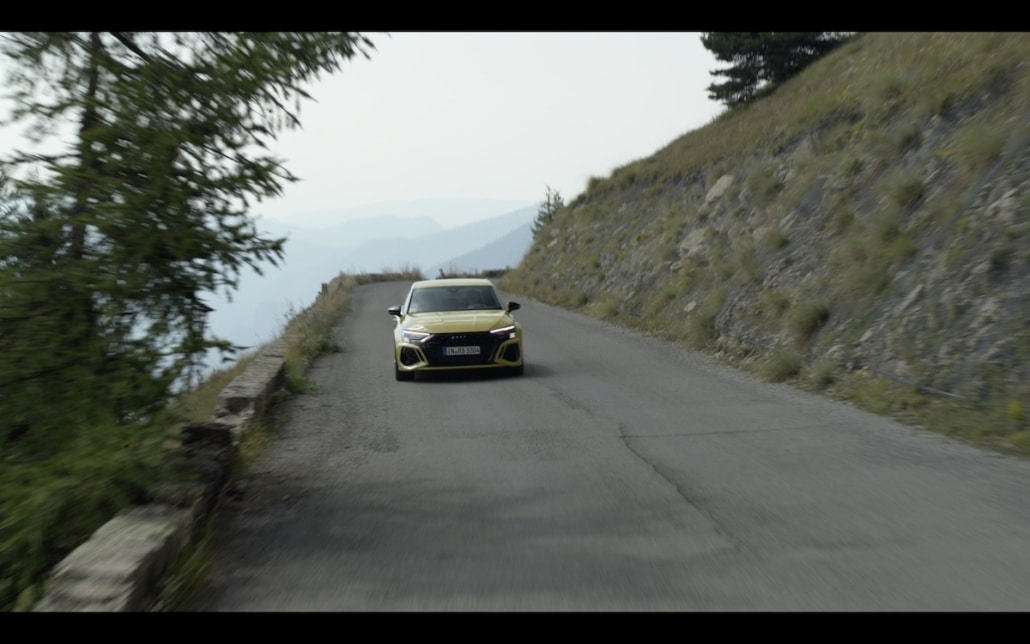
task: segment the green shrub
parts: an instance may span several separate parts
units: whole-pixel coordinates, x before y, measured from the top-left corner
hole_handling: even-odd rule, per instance
[[[708,294],[700,305],[688,315],[686,337],[691,344],[698,347],[705,347],[718,337],[718,333],[716,325],[716,320],[723,307],[726,297],[725,291],[719,290]]]
[[[891,242],[896,238],[900,231],[900,225],[897,214],[892,211],[881,211],[871,218],[869,224],[872,236],[878,246]]]
[[[895,263],[902,262],[914,256],[918,250],[917,246],[912,240],[910,235],[905,232],[900,232],[885,248],[888,261]]]
[[[766,247],[771,250],[778,250],[786,247],[789,243],[789,238],[778,228],[771,228],[763,235],[763,242]]]
[[[153,484],[170,471],[162,461],[163,443],[172,420],[163,415],[146,423],[111,426],[81,426],[77,439],[50,453],[30,457],[15,448],[6,450],[0,475],[0,611],[26,611],[42,596],[45,581],[53,567],[119,511],[132,504],[145,501]]]
[[[989,264],[992,271],[997,272],[1001,272],[1007,269],[1011,265],[1012,260],[1016,253],[1016,249],[1014,245],[1010,243],[1005,244],[992,248],[989,255]]]
[[[816,362],[811,371],[811,383],[818,389],[824,389],[834,383],[836,379],[836,367],[832,361],[824,358]]]
[[[776,194],[781,190],[783,186],[774,169],[769,166],[761,166],[751,171],[744,182],[748,189],[754,196],[759,203],[764,205],[769,203]]]
[[[765,291],[761,296],[761,306],[766,315],[773,317],[779,317],[787,311],[790,305],[789,297],[779,291],[773,290]]]
[[[618,297],[610,295],[605,295],[591,303],[591,307],[592,313],[601,319],[610,320],[616,317],[620,313],[621,303]]]
[[[746,244],[735,249],[733,253],[737,267],[734,277],[736,285],[741,285],[760,280],[762,276],[761,264],[753,246]]]
[[[993,162],[1002,154],[1007,137],[1007,133],[1004,127],[996,124],[971,124],[964,127],[956,134],[954,142],[954,157],[973,169],[979,170]]]
[[[797,375],[800,371],[802,362],[800,356],[795,353],[783,351],[775,351],[768,356],[762,373],[770,382],[781,382],[789,379]]]
[[[812,337],[826,322],[830,316],[829,306],[823,302],[804,302],[792,309],[788,315],[786,321],[787,327],[792,336],[798,344],[807,343]]]
[[[897,173],[886,179],[882,185],[883,192],[900,208],[908,208],[915,204],[922,196],[925,188],[923,180],[917,172],[906,170]]]
[[[848,274],[846,278],[845,289],[856,295],[879,295],[891,284],[891,277],[885,266],[877,264],[869,266],[861,267]]]
[[[849,206],[842,206],[834,212],[832,220],[833,231],[838,234],[840,234],[846,231],[854,220],[854,212]]]
[[[1016,399],[1010,399],[1006,405],[1006,414],[1009,419],[1016,423],[1022,423],[1026,418],[1025,412],[1021,401]]]
[[[1009,439],[1013,446],[1019,451],[1026,454],[1030,454],[1030,431],[1019,431],[1013,433]]]
[[[567,295],[567,303],[575,308],[581,308],[585,306],[591,301],[588,293],[581,289],[572,289]]]

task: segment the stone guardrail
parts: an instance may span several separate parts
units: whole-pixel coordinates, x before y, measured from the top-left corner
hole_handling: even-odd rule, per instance
[[[54,568],[46,594],[33,608],[33,612],[146,612],[154,605],[161,582],[177,558],[196,538],[203,521],[213,510],[228,478],[231,462],[243,435],[267,406],[283,379],[285,341],[279,339],[262,348],[245,370],[222,391],[214,413],[208,422],[186,424],[181,431],[181,444],[170,455],[182,480],[165,483],[154,490],[155,502],[126,509],[106,523]]]

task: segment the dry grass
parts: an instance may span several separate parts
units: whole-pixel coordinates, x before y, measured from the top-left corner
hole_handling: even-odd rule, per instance
[[[927,421],[927,395],[911,387],[901,392],[874,377],[863,381],[819,355],[832,340],[851,344],[861,337],[879,300],[900,285],[919,249],[943,227],[960,240],[989,234],[963,203],[969,199],[969,187],[1006,153],[1006,143],[1026,134],[1025,107],[1030,101],[1030,77],[1023,68],[1030,57],[1030,38],[1004,33],[868,33],[857,37],[751,105],[726,111],[706,126],[683,135],[649,157],[624,164],[606,177],[595,177],[536,241],[521,265],[505,276],[505,288],[554,304],[583,306],[589,314],[725,354],[717,325],[728,301],[735,317],[765,322],[770,336],[781,333],[816,363],[795,365],[781,355],[748,363],[827,393],[851,391],[851,399],[873,411],[924,416],[924,423],[956,428],[967,416],[940,414]],[[991,275],[1010,272],[1026,264],[1027,253],[1014,241],[1023,234],[1010,226],[1007,239],[984,251]],[[790,286],[805,266],[812,231],[822,231],[833,243],[822,247],[823,269],[799,292]],[[1007,421],[1003,399],[991,409],[991,428],[968,432],[990,437],[993,431],[1009,432],[1013,443],[1027,444],[1028,421]],[[692,195],[707,193],[724,174],[733,180],[724,196],[709,206]],[[942,125],[955,133],[927,157],[923,138]],[[973,251],[964,244],[946,251],[951,269],[960,269]],[[807,292],[810,300],[791,309],[785,293]],[[973,107],[990,105],[991,118],[969,117]],[[1030,351],[1030,340],[1015,340],[1016,351]],[[599,243],[584,243],[587,230]],[[630,294],[613,300],[609,290]],[[813,209],[820,192],[825,200]]]
[[[859,137],[865,128],[875,128],[877,118],[910,107],[914,113],[929,116],[940,113],[967,96],[990,90],[995,83],[1016,82],[1015,93],[1030,96],[1026,74],[1015,73],[1022,61],[1030,60],[1030,38],[1015,38],[1005,34],[981,33],[867,33],[845,44],[759,102],[722,113],[713,123],[683,135],[649,158],[624,165],[606,179],[595,177],[589,181],[587,192],[574,200],[573,204],[591,194],[648,177],[657,182],[706,170],[721,160],[748,156],[756,147],[772,147],[802,133],[834,115],[868,114],[866,122],[853,133]],[[985,145],[976,158],[991,154],[997,136],[977,137],[974,132],[969,138],[969,146]],[[911,128],[896,135],[894,146],[904,145],[915,130]],[[776,185],[772,179],[756,177],[756,186],[767,190]],[[871,88],[868,79],[872,75],[879,80]],[[956,86],[964,89],[965,95],[955,93]],[[977,51],[976,56],[955,53]]]
[[[219,397],[223,389],[235,378],[242,373],[253,360],[257,352],[248,352],[243,355],[230,367],[213,371],[202,382],[192,389],[184,392],[172,403],[171,408],[175,416],[183,419],[179,425],[192,422],[202,422],[210,419],[217,405]]]

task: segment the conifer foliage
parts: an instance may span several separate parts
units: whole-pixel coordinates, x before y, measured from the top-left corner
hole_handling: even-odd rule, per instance
[[[550,186],[547,186],[545,200],[539,205],[537,213],[532,225],[532,233],[535,236],[552,222],[556,213],[560,210],[565,207],[564,199],[557,190],[553,190]]]
[[[850,37],[850,33],[840,32],[705,32],[702,36],[702,43],[719,61],[731,63],[730,67],[712,71],[712,76],[724,76],[727,80],[721,83],[714,83],[707,88],[711,99],[732,107],[750,102],[765,88],[772,88],[793,76],[813,62],[836,48]]]
[[[282,260],[284,240],[265,237],[256,229],[249,210],[263,199],[280,195],[284,185],[297,179],[266,148],[282,130],[298,126],[300,105],[314,79],[338,71],[345,60],[375,50],[368,38],[352,33],[247,33],[9,32],[0,35],[0,51],[10,72],[6,86],[15,106],[4,123],[22,125],[41,143],[32,154],[15,150],[0,159],[4,196],[0,213],[0,448],[16,441],[43,440],[53,449],[78,426],[137,421],[166,404],[177,384],[195,374],[198,362],[211,349],[233,352],[229,342],[209,336],[202,293],[234,289],[242,269]]]

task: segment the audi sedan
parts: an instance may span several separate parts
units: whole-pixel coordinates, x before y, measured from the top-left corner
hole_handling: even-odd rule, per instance
[[[522,330],[511,314],[520,308],[520,304],[511,300],[503,307],[492,282],[484,278],[447,278],[417,281],[412,284],[403,304],[390,307],[387,312],[395,319],[394,338],[394,369],[397,380],[412,380],[417,372],[487,369],[502,370],[513,375],[521,375],[523,371]]]

